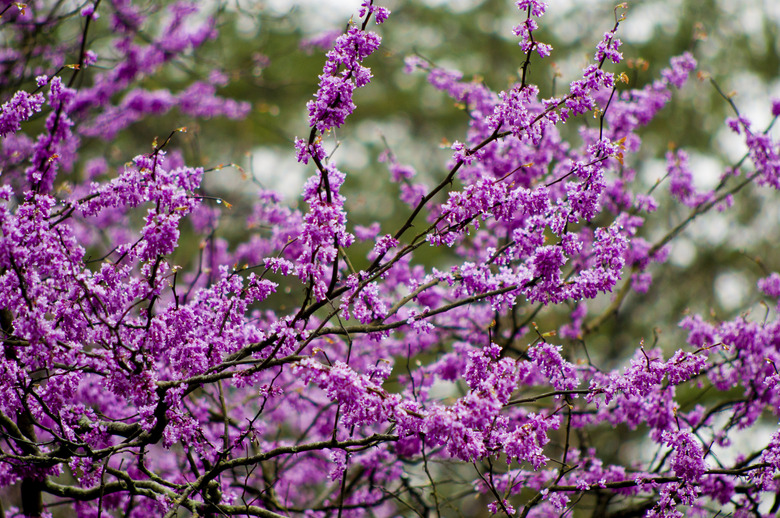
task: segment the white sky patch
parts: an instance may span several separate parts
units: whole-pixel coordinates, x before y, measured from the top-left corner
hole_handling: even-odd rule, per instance
[[[483,2],[480,0],[425,0],[422,2],[431,7],[445,7],[449,10],[456,13],[465,12],[473,9]],[[392,8],[388,2],[387,6],[392,10]],[[384,3],[379,5],[385,5]]]
[[[665,164],[665,160],[658,158],[645,160],[639,171],[640,177],[643,183],[648,186],[654,185],[665,177],[667,173]],[[662,192],[654,192],[654,195],[660,199]],[[661,185],[659,189],[664,188],[668,191],[668,186]]]
[[[748,288],[753,286],[741,272],[730,271],[718,275],[715,280],[714,287],[717,300],[724,309],[731,311],[744,306],[748,295]]]
[[[361,170],[369,166],[369,155],[363,144],[352,139],[342,140],[338,140],[338,147],[335,149],[332,139],[326,139],[324,142],[326,150],[328,150],[330,158],[334,161],[338,168],[345,171],[354,170]],[[361,125],[359,125],[356,133],[361,134]]]
[[[674,265],[683,268],[689,267],[695,259],[697,254],[696,247],[691,240],[682,236],[678,236],[673,242],[670,254],[670,262]]]
[[[720,181],[724,168],[723,164],[716,158],[698,153],[689,153],[689,162],[694,181],[694,185],[698,191],[712,190],[717,186]]]
[[[756,450],[760,445],[768,444],[772,435],[777,429],[769,424],[760,424],[747,429],[741,430],[736,427],[730,430],[728,436],[732,443],[727,446],[712,445],[712,453],[726,466],[732,465],[736,462],[739,455],[748,452]],[[713,419],[713,426],[716,430],[727,424],[728,420],[716,414]],[[715,463],[709,461],[710,466]]]
[[[250,167],[249,171],[264,188],[276,191],[288,202],[292,202],[301,195],[301,190],[310,169],[296,161],[295,155],[292,150],[288,153],[282,153],[273,149],[261,147],[253,150],[250,156]]]
[[[679,16],[678,12],[680,7],[677,2],[662,2],[636,3],[632,2],[626,14],[626,18],[618,30],[618,37],[627,42],[640,44],[648,42],[653,36],[657,28],[661,28],[665,32],[676,32]]]
[[[312,28],[319,27],[319,30],[327,30],[333,28],[337,25],[344,25],[352,15],[357,16],[357,12],[361,4],[361,0],[298,0],[294,1],[286,0],[266,0],[265,7],[281,15],[289,12],[294,9],[299,9],[304,13],[303,22],[306,26]]]
[[[697,236],[698,240],[708,247],[715,247],[720,245],[730,237],[730,218],[721,213],[709,212],[706,218],[694,222],[689,231],[692,234]]]
[[[715,135],[715,145],[719,150],[729,160],[730,164],[734,164],[738,162],[747,151],[747,147],[744,142],[743,137],[737,135],[724,124],[717,132]]]

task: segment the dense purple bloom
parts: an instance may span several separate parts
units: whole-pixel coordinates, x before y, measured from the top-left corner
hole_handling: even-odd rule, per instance
[[[361,18],[365,17],[367,13],[373,14],[375,18],[376,24],[381,24],[388,19],[390,12],[387,8],[375,5],[373,5],[373,0],[363,0],[362,4],[359,11],[359,15]]]
[[[0,137],[4,137],[19,130],[22,122],[28,119],[35,113],[39,111],[44,102],[44,97],[40,94],[29,94],[23,91],[18,91],[12,98],[0,107]]]
[[[371,79],[371,71],[360,63],[378,48],[381,41],[380,37],[374,33],[365,31],[353,26],[344,34],[337,38],[332,49],[327,54],[327,60],[322,72],[316,99],[307,103],[310,125],[322,132],[342,126],[347,117],[356,108],[351,98],[355,89],[365,86]]]
[[[545,12],[547,7],[547,3],[543,1],[537,0],[518,0],[515,4],[520,11],[530,9],[530,13],[532,16],[541,17]]]
[[[560,419],[556,416],[545,416],[541,414],[529,413],[525,418],[523,423],[504,436],[503,443],[508,462],[515,460],[519,463],[529,462],[536,471],[548,463],[548,457],[544,455],[543,448],[549,442],[548,431],[559,427]]]
[[[603,39],[597,46],[597,50],[595,60],[600,63],[607,59],[608,59],[614,63],[620,63],[622,60],[622,54],[616,50],[621,46],[622,42],[616,37],[614,31],[605,32]]]
[[[18,73],[44,92],[9,94],[0,111],[0,325],[0,490],[46,494],[43,506],[70,505],[77,516],[242,515],[395,516],[402,501],[413,515],[438,510],[442,469],[464,477],[457,463],[468,463],[468,491],[484,494],[493,513],[556,516],[591,498],[608,498],[616,513],[674,516],[706,514],[716,503],[738,516],[780,488],[780,433],[753,445],[735,460],[715,454],[733,439],[732,431],[775,422],[780,412],[780,323],[775,312],[744,312],[733,318],[687,314],[675,334],[656,333],[652,348],[629,336],[625,323],[669,253],[669,244],[692,219],[715,207],[726,210],[737,190],[730,177],[779,188],[780,150],[771,132],[758,131],[744,114],[725,123],[747,146],[749,160],[727,173],[712,192],[698,192],[686,151],[670,150],[665,159],[669,191],[648,189],[639,176],[640,128],[651,122],[697,65],[690,53],[674,58],[658,79],[633,89],[607,68],[623,60],[615,26],[596,43],[595,57],[557,98],[542,99],[524,68],[552,49],[536,39],[545,2],[519,0],[520,21],[513,29],[527,60],[518,79],[498,92],[478,80],[414,57],[406,63],[466,111],[468,126],[449,146],[442,170],[403,163],[407,150],[389,142],[381,156],[392,193],[411,206],[397,224],[367,220],[344,195],[347,176],[329,153],[329,139],[355,109],[354,93],[373,78],[364,61],[379,48],[380,37],[363,28],[386,21],[390,11],[367,0],[357,8],[361,21],[317,41],[331,44],[314,99],[308,103],[309,136],[295,139],[295,157],[312,170],[296,208],[262,187],[232,214],[204,181],[207,169],[188,165],[175,138],[135,152],[115,137],[134,123],[173,112],[200,119],[245,117],[250,105],[218,94],[234,72],[217,66],[186,86],[151,88],[166,63],[179,62],[216,35],[218,20],[200,16],[195,2],[177,2],[156,13],[126,0],[80,6],[79,25],[107,24],[99,64],[93,49],[80,49],[70,82],[56,70],[74,50],[71,42],[31,51],[48,63],[27,71],[23,53],[12,47],[32,24],[59,35],[59,22],[43,18],[38,4],[4,13],[10,45],[2,50],[4,76]],[[607,463],[593,431],[608,438],[612,428],[634,430],[630,447],[658,450],[633,464]],[[770,299],[780,299],[780,276],[773,272],[758,280],[758,290]],[[47,516],[26,497],[19,514]],[[86,143],[122,143],[98,153]],[[269,59],[257,51],[254,64],[265,68]],[[588,111],[598,118],[596,125],[579,117]]]
[[[698,482],[706,470],[706,465],[703,459],[703,450],[698,440],[689,431],[679,431],[677,432],[664,432],[663,436],[663,440],[665,444],[673,449],[671,464],[672,469],[676,475],[682,478],[684,482],[691,484]],[[689,504],[692,502],[688,501],[683,503]]]
[[[671,59],[671,68],[664,69],[661,73],[662,77],[668,82],[672,84],[677,88],[681,88],[683,84],[687,79],[689,74],[697,65],[696,61],[691,54],[686,52],[682,55]]]
[[[534,367],[544,376],[555,389],[560,390],[571,390],[576,388],[579,384],[578,374],[574,366],[562,358],[560,354],[562,347],[552,345],[544,342],[534,346],[528,351],[528,355],[534,363]]]
[[[780,144],[773,141],[770,135],[765,132],[756,134],[752,129],[750,121],[742,117],[734,119],[728,119],[727,124],[736,134],[744,136],[745,142],[749,150],[750,157],[756,169],[761,175],[759,179],[759,183],[772,186],[776,189],[780,189]]]
[[[771,103],[771,112],[774,117],[780,116],[780,99],[773,99]]]
[[[770,276],[759,280],[758,285],[759,289],[768,296],[773,298],[780,299],[780,276],[777,272],[773,272]]]

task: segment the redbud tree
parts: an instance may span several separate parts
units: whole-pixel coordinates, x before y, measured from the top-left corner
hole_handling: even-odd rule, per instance
[[[161,516],[362,517],[385,516],[766,516],[778,510],[780,465],[780,360],[780,275],[767,270],[752,289],[767,310],[729,318],[685,313],[665,325],[682,329],[680,341],[631,339],[613,359],[600,350],[626,300],[653,291],[653,272],[663,271],[672,243],[702,215],[735,213],[744,189],[780,189],[780,148],[768,128],[756,127],[727,93],[721,98],[734,113],[725,123],[746,150],[711,190],[697,187],[689,156],[682,146],[665,152],[666,175],[648,189],[635,172],[644,129],[696,73],[697,61],[690,52],[672,58],[657,77],[643,85],[629,85],[619,33],[628,6],[621,4],[594,30],[588,64],[558,95],[543,97],[528,70],[543,67],[555,50],[539,36],[547,5],[539,0],[516,1],[517,80],[497,89],[413,54],[406,59],[406,72],[423,76],[468,115],[468,130],[447,146],[449,157],[421,175],[386,141],[383,182],[404,204],[401,220],[361,225],[350,220],[349,171],[339,167],[335,134],[354,114],[357,89],[371,88],[370,56],[382,48],[381,25],[394,23],[389,8],[364,0],[341,32],[318,39],[328,48],[313,96],[305,106],[308,122],[288,150],[309,172],[296,209],[274,191],[254,188],[250,207],[232,207],[208,193],[203,182],[221,174],[217,165],[186,163],[179,148],[185,127],[163,127],[151,147],[108,149],[142,121],[152,125],[171,111],[201,119],[246,117],[250,104],[218,94],[230,79],[216,69],[178,91],[156,87],[154,80],[172,63],[187,71],[188,56],[217,35],[218,20],[188,1],[169,4],[162,10],[131,0],[35,1],[25,4],[1,1],[0,193],[0,483],[4,516]],[[240,243],[219,236],[216,222],[231,209]],[[659,218],[658,207],[674,206],[680,219]],[[765,112],[780,116],[780,101],[765,101]],[[736,431],[753,431],[748,440],[735,440]]]

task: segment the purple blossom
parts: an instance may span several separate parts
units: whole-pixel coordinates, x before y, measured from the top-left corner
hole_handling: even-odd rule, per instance
[[[539,414],[529,413],[513,431],[506,434],[502,440],[509,464],[513,460],[520,462],[529,462],[536,471],[548,462],[548,458],[543,453],[544,447],[549,441],[548,431],[559,427],[560,421],[557,416],[546,416]]]
[[[362,18],[369,14],[373,14],[377,25],[381,24],[388,19],[390,12],[387,8],[379,6],[373,5],[373,0],[364,0],[360,8],[359,12],[359,16]]]
[[[326,153],[319,140],[317,140],[309,146],[305,140],[296,137],[295,141],[296,157],[298,161],[307,165],[310,157],[315,157],[320,160],[324,160]]]
[[[379,222],[375,222],[367,227],[359,225],[355,225],[354,232],[356,239],[360,241],[375,240],[381,229]]]
[[[574,390],[579,384],[579,378],[575,367],[570,363],[562,358],[560,353],[563,347],[559,346],[553,346],[545,341],[530,348],[528,354],[535,366],[556,390]]]
[[[95,19],[99,17],[99,15],[95,14],[94,6],[93,4],[89,4],[84,7],[80,10],[80,15],[83,17],[91,17],[95,18]]]
[[[758,281],[758,287],[762,292],[768,296],[776,299],[780,299],[780,276],[777,272],[773,272],[770,276],[763,278]]]
[[[319,88],[315,99],[307,104],[309,114],[310,126],[316,127],[321,133],[333,128],[337,128],[344,124],[346,117],[356,108],[351,98],[355,89],[367,85],[372,75],[369,69],[361,65],[362,61],[379,47],[382,38],[372,32],[367,32],[353,26],[344,34],[337,39],[332,50],[327,53],[327,60],[320,78]]]
[[[587,315],[587,304],[584,302],[579,302],[571,313],[571,318],[572,322],[561,327],[560,333],[559,333],[562,338],[575,339],[580,336],[580,330],[584,322],[584,320]]]
[[[28,120],[33,114],[40,111],[44,101],[42,94],[29,94],[23,91],[18,91],[12,98],[0,107],[0,137],[5,137],[19,130],[21,126],[21,122]]]
[[[309,280],[313,283],[315,295],[319,301],[326,297],[327,287],[333,275],[326,269],[337,257],[337,247],[350,247],[355,237],[346,230],[346,213],[343,209],[345,198],[339,194],[339,189],[346,176],[331,163],[326,166],[325,171],[327,175],[331,198],[330,201],[320,189],[321,178],[317,175],[310,178],[304,186],[304,198],[311,208],[304,217],[301,238],[302,245],[307,249],[307,264],[299,265],[297,273],[303,282]]]
[[[356,319],[362,323],[367,324],[375,320],[381,319],[385,317],[387,312],[387,306],[380,296],[377,283],[370,283],[363,287],[358,292],[358,276],[353,275],[347,280],[347,284],[351,289],[350,295],[344,299],[343,307],[345,317],[348,321],[349,317],[348,307],[350,303],[353,305],[352,312]]]
[[[455,163],[461,162],[467,165],[469,165],[479,156],[470,152],[463,143],[457,141],[450,146],[454,151],[452,158]]]
[[[682,384],[700,373],[706,367],[706,357],[702,355],[693,354],[678,350],[674,355],[667,363],[667,376],[670,384],[675,385]]]
[[[539,17],[543,16],[545,12],[547,7],[547,3],[543,1],[539,0],[518,0],[515,4],[520,11],[524,11],[530,9],[530,14],[533,16]]]
[[[523,24],[518,25],[513,28],[513,34],[521,38],[519,45],[524,53],[528,53],[535,50],[541,58],[549,56],[552,50],[550,45],[536,41],[533,37],[533,33],[538,27],[536,21],[528,17]]]
[[[504,509],[511,517],[515,512],[514,508],[505,498],[500,505],[497,501],[491,502],[488,506],[488,510],[493,514],[504,513]]]
[[[710,201],[714,198],[714,193],[710,192],[698,192],[693,184],[693,177],[688,160],[688,154],[681,150],[675,152],[669,151],[666,156],[667,160],[667,169],[670,180],[670,191],[676,198],[689,207],[694,207],[702,203]]]
[[[681,88],[691,72],[697,65],[696,61],[690,53],[687,52],[682,55],[671,59],[671,68],[669,68],[662,70],[661,74],[665,81],[672,84],[677,88]]]
[[[222,64],[177,91],[147,89],[165,64],[183,59],[215,34],[220,20],[198,16],[194,2],[178,2],[157,13],[126,0],[111,1],[101,59],[112,67],[92,67],[71,84],[53,72],[74,49],[71,44],[29,49],[39,68],[15,48],[29,28],[66,34],[67,18],[43,17],[38,6],[6,11],[9,48],[0,49],[5,75],[47,87],[48,95],[15,92],[0,110],[0,292],[3,351],[0,355],[1,489],[12,492],[41,480],[47,505],[70,505],[77,515],[173,516],[181,507],[189,513],[266,514],[286,509],[319,518],[331,512],[352,516],[397,514],[396,493],[412,506],[411,513],[436,507],[435,494],[416,490],[408,469],[417,469],[437,485],[442,466],[471,462],[480,473],[465,482],[468,490],[488,494],[490,511],[555,516],[575,507],[585,491],[612,497],[615,512],[636,511],[633,502],[653,502],[647,516],[705,515],[716,503],[739,515],[778,490],[779,434],[714,469],[710,447],[729,445],[731,429],[747,429],[780,412],[780,323],[775,312],[745,312],[734,318],[689,314],[679,323],[688,345],[659,332],[657,347],[645,348],[624,324],[646,305],[629,290],[646,290],[680,228],[656,209],[695,208],[691,217],[739,199],[729,176],[712,192],[697,192],[685,151],[667,154],[670,191],[648,194],[633,165],[642,144],[638,129],[651,122],[696,66],[689,54],[673,59],[661,78],[640,89],[615,88],[615,76],[600,65],[623,60],[613,29],[596,45],[596,58],[559,98],[541,100],[532,74],[496,93],[483,83],[415,57],[407,68],[424,70],[429,82],[467,109],[468,127],[456,140],[441,176],[419,169],[436,187],[430,189],[388,149],[380,156],[409,211],[394,229],[355,212],[343,189],[347,176],[328,153],[328,131],[343,125],[354,108],[353,93],[372,79],[363,61],[379,47],[379,37],[353,24],[331,44],[315,98],[307,105],[311,132],[294,142],[297,159],[313,168],[296,209],[278,194],[264,189],[230,200],[249,204],[229,214],[203,181],[205,170],[188,166],[175,138],[127,162],[128,142],[105,153],[81,141],[90,136],[108,143],[132,124],[179,109],[185,116],[243,118],[249,105],[216,94],[233,73]],[[780,187],[778,143],[742,115],[726,123],[747,145],[756,186]],[[582,443],[595,429],[608,440],[611,428],[634,429],[662,449],[653,462],[607,464],[600,449]],[[546,3],[520,0],[521,20],[515,29],[524,52],[546,56],[551,48],[535,40]],[[390,11],[367,0],[359,8],[364,21],[385,22]],[[774,272],[757,282],[765,297],[780,299],[780,276]],[[72,504],[67,485],[80,486],[87,501]],[[589,110],[599,118],[598,128],[574,117]],[[80,6],[84,18],[97,20],[96,5]],[[86,48],[79,74],[98,57]],[[575,124],[571,141],[559,123]],[[424,252],[426,246],[447,247],[444,254]],[[45,108],[39,123],[23,124]],[[506,468],[485,470],[501,458]],[[258,51],[259,69],[269,61]],[[557,334],[565,346],[549,343]]]
[[[656,201],[651,195],[637,194],[634,202],[637,209],[648,212],[654,212],[659,207]]]
[[[761,461],[769,464],[768,468],[762,469],[759,476],[760,477],[760,481],[764,487],[770,488],[774,487],[772,480],[780,470],[780,431],[773,434],[768,445],[765,447],[761,456]]]
[[[676,432],[664,432],[662,437],[665,444],[673,449],[674,452],[671,459],[671,466],[674,473],[686,483],[692,484],[698,482],[706,470],[706,465],[704,461],[702,448],[698,440],[689,431],[680,431]],[[685,503],[690,504],[690,501]]]
[[[390,249],[399,246],[399,241],[389,234],[386,235],[379,237],[376,241],[372,254],[377,257],[385,255]]]
[[[607,58],[614,63],[621,63],[623,55],[617,49],[621,46],[622,42],[615,36],[615,31],[608,31],[610,32],[605,32],[602,41],[597,46],[597,51],[595,57],[596,62],[603,63]]]

